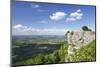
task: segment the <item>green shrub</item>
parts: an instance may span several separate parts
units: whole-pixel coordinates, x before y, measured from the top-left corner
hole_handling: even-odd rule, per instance
[[[75,55],[73,55],[73,59],[74,63],[76,61],[95,61],[96,59],[96,47],[95,40],[93,41],[88,45],[83,47],[76,51]]]
[[[15,63],[18,64],[21,65],[19,64],[24,65],[37,64],[46,64],[57,63],[61,63],[65,62],[65,58],[67,55],[68,44],[65,43],[64,45],[64,42],[59,50],[55,50],[54,52],[47,55],[38,54],[36,57],[29,58],[29,59],[18,62]]]
[[[71,34],[72,35],[75,33],[72,31]]]
[[[82,29],[84,31],[90,31],[92,30],[87,27],[87,26],[83,26]]]

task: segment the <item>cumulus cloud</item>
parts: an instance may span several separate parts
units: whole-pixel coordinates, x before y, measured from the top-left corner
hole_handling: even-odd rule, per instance
[[[81,10],[79,9],[75,12],[81,12]]]
[[[50,19],[56,21],[64,19],[67,14],[63,12],[57,12],[53,13],[51,16],[50,14]]]
[[[23,26],[20,24],[16,24],[18,25],[13,26],[13,28],[19,28]]]
[[[66,22],[71,21],[75,21],[81,19],[82,19],[83,15],[83,14],[79,8],[78,10],[74,11],[76,12],[70,13],[69,17],[66,18]]]
[[[22,24],[18,24],[13,26],[13,31],[20,32],[24,32],[27,31],[25,32],[30,31],[32,30],[32,27],[24,26]]]
[[[70,13],[69,14],[68,16],[67,13],[63,12],[56,12],[51,15],[50,14],[50,19],[56,21],[62,20],[63,19],[67,22],[74,21],[82,19],[83,15],[82,11],[80,10],[82,9],[79,9],[74,12]],[[64,19],[65,17],[66,19],[67,20]]]
[[[41,6],[37,4],[35,4],[34,3],[30,5],[34,8],[39,8]]]
[[[66,29],[58,29],[54,28],[56,29],[50,28],[39,29],[35,28],[26,26],[19,24],[15,25],[14,24],[12,31],[14,36],[15,35],[63,35],[67,32],[65,31],[69,31]]]

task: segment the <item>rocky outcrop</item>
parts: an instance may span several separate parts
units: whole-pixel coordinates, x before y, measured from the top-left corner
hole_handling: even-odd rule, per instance
[[[95,32],[91,31],[85,31],[79,30],[81,31],[68,31],[66,34],[67,39],[69,46],[67,52],[68,50],[68,58],[71,62],[72,60],[71,55],[75,54],[74,53],[74,49],[78,49],[82,47],[83,46],[87,45],[94,40],[95,40]]]

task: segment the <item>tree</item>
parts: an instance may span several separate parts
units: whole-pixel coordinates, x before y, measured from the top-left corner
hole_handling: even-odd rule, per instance
[[[71,34],[72,35],[75,33],[72,31]]]
[[[43,55],[42,54],[38,54],[34,59],[34,63],[37,64],[44,64],[45,62],[44,61],[45,59]]]
[[[87,26],[83,26],[82,29],[84,31],[90,31],[92,30],[87,27]]]

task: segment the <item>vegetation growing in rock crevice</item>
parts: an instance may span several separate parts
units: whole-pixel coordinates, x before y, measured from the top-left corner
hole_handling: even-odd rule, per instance
[[[96,59],[96,46],[95,41],[94,39],[91,43],[83,47],[76,51],[74,55],[73,56],[73,62],[87,61],[95,61]]]

